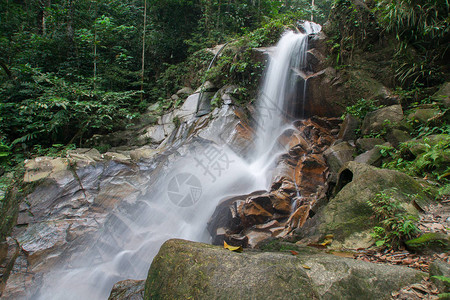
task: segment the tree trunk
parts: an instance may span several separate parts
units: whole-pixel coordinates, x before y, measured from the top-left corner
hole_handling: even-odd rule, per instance
[[[51,0],[40,0],[39,3],[41,7],[41,9],[38,15],[39,20],[40,24],[40,31],[42,35],[45,35],[47,32],[47,20],[49,16],[49,13],[47,9],[50,8],[51,4]]]
[[[143,26],[142,45],[142,58],[141,77],[141,101],[143,100],[143,91],[144,82],[145,62],[145,45],[146,33],[146,29],[147,9],[147,0],[144,0],[144,13]]]
[[[0,61],[0,65],[3,69],[7,75],[9,79],[14,79],[11,72],[7,66],[4,62]]]

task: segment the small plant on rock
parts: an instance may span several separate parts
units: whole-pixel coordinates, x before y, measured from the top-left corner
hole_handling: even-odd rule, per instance
[[[388,248],[397,248],[402,245],[405,241],[415,237],[419,234],[419,230],[415,224],[416,218],[405,211],[400,204],[400,203],[395,197],[395,193],[398,191],[394,188],[386,190],[379,193],[373,198],[368,201],[368,204],[372,209],[376,218],[380,221],[381,226],[374,226],[372,235],[376,240],[376,246]]]

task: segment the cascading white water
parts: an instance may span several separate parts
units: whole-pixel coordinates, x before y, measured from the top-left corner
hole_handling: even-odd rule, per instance
[[[256,151],[255,159],[267,160],[265,154],[270,155],[266,147],[272,148],[277,138],[285,128],[284,128],[287,123],[287,119],[295,117],[296,112],[290,110],[293,108],[289,106],[290,101],[305,100],[306,85],[301,75],[307,65],[308,35],[314,33],[321,31],[321,26],[317,24],[309,22],[305,22],[302,26],[306,33],[298,33],[291,31],[285,32],[278,43],[276,52],[271,55],[258,101],[258,113]],[[300,92],[299,89],[299,82],[302,83]]]
[[[284,34],[270,60],[260,98],[257,137],[257,149],[253,161],[249,164],[226,147],[204,146],[200,153],[188,154],[174,162],[165,174],[159,178],[145,194],[132,203],[116,210],[105,224],[104,228],[90,240],[85,241],[86,249],[74,254],[70,264],[56,267],[54,271],[46,276],[39,294],[32,297],[39,299],[107,299],[112,286],[115,282],[126,279],[144,279],[153,258],[164,241],[170,238],[182,238],[191,240],[208,242],[210,238],[206,231],[206,224],[218,202],[226,196],[233,194],[237,195],[268,188],[268,183],[266,171],[271,162],[270,153],[273,153],[274,143],[286,124],[289,114],[287,102],[295,97],[299,77],[296,71],[303,69],[306,65],[307,35],[320,30],[320,26],[314,23],[304,22],[305,34],[289,31]],[[223,164],[228,164],[226,169],[204,168],[199,157],[211,157],[213,151]]]

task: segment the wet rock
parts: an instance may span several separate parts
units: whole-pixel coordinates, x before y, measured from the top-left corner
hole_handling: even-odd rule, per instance
[[[273,209],[280,213],[285,214],[289,214],[291,210],[291,193],[288,193],[282,190],[276,190],[271,193],[272,197],[270,197],[271,201],[271,205]]]
[[[273,172],[272,179],[272,183],[271,190],[276,190],[280,186],[281,186],[283,182],[287,180],[288,181],[294,182],[294,172],[295,166],[294,166],[289,162],[281,159],[280,163],[277,164],[276,168]]]
[[[376,133],[383,129],[387,124],[393,125],[400,122],[403,118],[403,111],[400,105],[394,105],[379,109],[375,111],[368,113],[364,119],[361,130],[364,135],[372,133]]]
[[[180,240],[169,240],[161,248],[150,268],[145,286],[145,299],[175,299],[189,297],[201,299],[212,299],[227,298],[231,295],[240,299],[358,299],[379,299],[388,298],[392,292],[407,284],[421,281],[425,274],[410,268],[371,263],[319,253],[309,248],[297,248],[298,255],[294,256],[289,253],[259,252],[251,252],[235,253],[219,247]]]
[[[1,273],[0,282],[0,297],[2,293],[7,281],[11,271],[12,271],[15,261],[19,254],[19,245],[15,240],[11,238],[6,238],[8,239],[0,244],[0,275]]]
[[[28,263],[25,255],[22,252],[17,258],[14,263],[13,269],[12,269],[8,279],[7,284],[3,291],[1,295],[2,299],[8,300],[25,299],[30,298],[29,295],[32,295],[31,291],[33,286],[41,284],[41,276],[35,274],[29,271],[28,267]]]
[[[268,220],[273,216],[273,214],[264,209],[262,206],[254,202],[249,202],[244,204],[243,209],[243,215],[245,218],[245,223],[247,227],[255,224],[259,224],[263,223]]]
[[[318,188],[319,187],[324,185],[328,176],[328,167],[324,157],[322,155],[315,154],[307,156],[303,159],[299,160],[298,164],[295,170],[295,179],[296,183],[300,190],[302,196],[309,196],[316,193]]]
[[[145,280],[132,280],[128,280],[120,281],[113,286],[111,293],[108,300],[140,300],[144,299]]]
[[[338,139],[342,139],[344,141],[355,140],[356,138],[356,130],[359,129],[361,122],[359,119],[349,114],[347,114],[342,124],[341,125],[340,130],[338,134]]]

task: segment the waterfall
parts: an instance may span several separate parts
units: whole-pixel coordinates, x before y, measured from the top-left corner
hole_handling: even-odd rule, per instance
[[[267,151],[267,147],[272,148],[277,138],[283,130],[288,120],[291,120],[297,117],[304,117],[303,110],[306,98],[306,75],[307,61],[308,39],[309,34],[316,33],[321,30],[321,26],[317,24],[305,21],[303,25],[304,33],[289,31],[285,32],[278,43],[275,52],[271,55],[268,67],[266,71],[258,102],[257,131],[256,144],[257,148],[255,157],[258,159],[268,160],[263,154],[271,154]],[[300,100],[301,101],[300,112],[296,111]]]
[[[104,228],[84,243],[82,249],[76,249],[70,264],[57,266],[52,273],[45,276],[40,293],[29,298],[42,299],[107,299],[113,284],[123,279],[145,279],[150,264],[163,242],[170,238],[182,238],[197,241],[209,242],[210,238],[206,231],[206,223],[220,200],[229,195],[237,195],[268,188],[267,170],[271,162],[274,144],[289,119],[298,116],[298,112],[294,113],[289,105],[289,101],[303,101],[305,84],[301,84],[306,62],[308,34],[320,31],[320,26],[313,23],[305,22],[304,33],[289,31],[282,36],[270,60],[259,100],[256,143],[257,147],[253,161],[249,163],[225,146],[220,147],[214,144],[187,145],[181,150],[185,155],[168,162],[165,171],[147,191],[133,203],[128,204],[115,210],[106,222]],[[204,168],[201,158],[207,155],[211,157],[211,153],[222,158],[221,162],[227,164],[227,168],[220,171]]]

